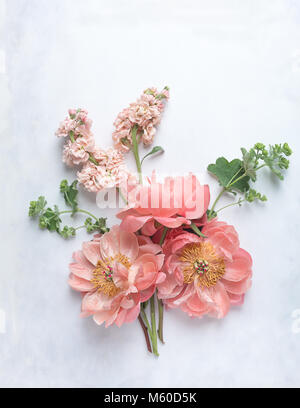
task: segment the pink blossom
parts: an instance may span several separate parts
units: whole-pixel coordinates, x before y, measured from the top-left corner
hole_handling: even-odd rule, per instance
[[[88,118],[88,112],[84,109],[69,109],[69,116],[65,118],[65,120],[61,122],[59,129],[56,132],[56,136],[60,137],[64,137],[71,136],[75,139],[79,136],[86,136],[90,135],[90,131],[92,123],[92,120]]]
[[[83,136],[79,137],[73,142],[70,140],[65,143],[63,151],[63,160],[68,166],[72,167],[76,165],[83,164],[87,162],[89,158],[89,152],[92,152],[94,148],[94,141],[93,137],[89,135],[88,137]]]
[[[115,323],[119,327],[124,323],[133,322],[139,314],[141,302],[145,302],[153,295],[156,285],[165,279],[165,274],[160,272],[163,263],[164,255],[160,254],[161,247],[152,243],[150,239],[142,236],[138,237],[134,234],[123,231],[116,224],[110,231],[99,238],[83,243],[82,250],[73,254],[74,262],[70,264],[70,273],[69,284],[73,289],[82,293],[82,300],[81,317],[93,316],[95,322],[100,325],[105,322],[106,327]]]
[[[132,103],[120,113],[114,123],[115,129],[113,135],[114,147],[126,152],[132,147],[132,140],[131,133],[133,126],[137,126],[138,130],[137,131],[138,135],[145,145],[150,145],[153,141],[156,130],[156,126],[160,123],[161,117],[164,107],[162,100],[169,98],[168,88],[165,88],[160,94],[156,88],[150,88],[145,90],[141,97],[136,102]]]
[[[154,137],[156,133],[156,129],[152,123],[151,123],[145,127],[144,130],[143,137],[143,141],[144,145],[151,145],[153,142]]]
[[[87,162],[81,171],[77,173],[79,182],[83,184],[88,191],[95,192],[101,191],[103,189],[118,186],[128,179],[130,173],[128,171],[125,165],[123,154],[117,150],[112,148],[105,150],[96,147],[93,152],[93,156],[99,164],[92,163],[91,161]]]
[[[119,151],[117,149],[109,148],[105,150],[98,147],[96,147],[93,152],[94,157],[100,165],[105,165],[109,170],[113,170],[117,167],[123,165],[124,165],[124,155]]]
[[[208,238],[201,238],[191,233],[179,229],[167,234],[163,249],[165,260],[163,270],[166,274],[166,280],[158,285],[158,295],[169,308],[179,308],[192,317],[201,317],[206,314],[214,317],[221,318],[227,314],[231,305],[239,305],[243,303],[245,292],[251,287],[252,265],[252,259],[248,252],[240,248],[238,235],[234,227],[214,219],[203,227],[202,232]]]

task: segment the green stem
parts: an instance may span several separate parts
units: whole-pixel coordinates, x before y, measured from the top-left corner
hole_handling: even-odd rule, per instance
[[[266,164],[262,164],[262,165],[256,168],[255,170],[257,171],[262,168],[266,166]]]
[[[72,130],[71,132],[70,130],[69,135],[70,139],[73,144],[75,141],[74,135]]]
[[[210,220],[214,210],[217,203],[224,193],[224,192],[228,190],[228,188],[235,184],[236,182],[244,177],[245,177],[246,173],[234,180],[235,177],[239,174],[242,169],[241,167],[234,175],[230,180],[225,187],[223,187],[213,204],[213,205],[210,210],[208,216],[208,221]],[[233,180],[235,181],[232,181]]]
[[[152,342],[152,332],[151,327],[146,314],[144,308],[141,308],[140,314],[141,314],[144,321],[146,325],[149,332],[149,334]]]
[[[93,153],[88,152],[89,154],[89,161],[90,161],[97,166],[99,165],[99,164],[92,154]]]
[[[233,176],[226,186],[224,187],[223,188],[217,197],[212,207],[209,212],[208,217],[208,222],[211,218],[211,216],[217,203],[225,191],[229,190],[230,188],[231,187],[240,180],[247,176],[247,174],[246,172],[242,175],[239,177],[235,179],[235,178],[239,173],[242,169],[243,168],[240,168],[237,173]],[[225,208],[229,207],[229,206],[238,204],[239,202],[237,202],[224,207],[223,207],[216,212],[218,212]],[[257,171],[262,168],[266,166],[266,164],[262,164],[262,165],[254,169]],[[241,203],[242,202],[246,200],[242,200]]]
[[[157,356],[159,356],[157,345],[157,335],[156,326],[155,307],[155,295],[153,295],[150,300],[151,316],[151,320],[152,338],[152,343],[153,353]]]
[[[142,318],[141,313],[138,317],[140,324],[144,333],[145,338],[148,351],[151,353],[152,353],[152,350],[149,335],[147,328]]]
[[[237,205],[242,203],[243,202],[247,201],[244,199],[245,200],[240,200],[237,202],[229,204],[217,210],[216,213],[217,213],[231,206]]]
[[[76,227],[75,230],[78,230],[86,227],[86,225],[81,225],[83,226]]]
[[[211,216],[213,213],[215,207],[217,203],[226,190],[226,189],[224,186],[223,188],[218,195],[213,204],[209,212],[208,217],[208,221],[210,220]]]
[[[81,209],[77,209],[75,212],[75,213],[78,212],[86,214],[93,218],[97,221],[98,221],[98,218],[91,213],[85,210]],[[64,210],[66,211],[62,211],[58,213],[58,215],[70,213],[74,213],[74,211],[70,210]]]
[[[128,202],[122,193],[121,189],[118,187],[117,186],[117,190],[120,196],[126,205],[128,204]]]
[[[226,189],[230,188],[232,186],[237,182],[247,176],[247,173],[244,173],[244,174],[236,179],[232,182],[226,186]]]
[[[156,291],[156,296],[158,305],[159,317],[158,332],[158,336],[161,342],[164,344],[163,335],[163,322],[164,306],[162,300],[159,299]],[[162,246],[165,240],[168,229],[168,227],[164,227],[162,235],[160,239],[159,245]]]
[[[239,174],[242,169],[243,171],[243,167],[241,167],[233,176],[227,184],[226,188],[229,186],[234,179]]]
[[[163,230],[162,236],[161,236],[160,240],[159,245],[162,246],[164,242],[168,229],[169,228],[165,226]]]
[[[77,209],[77,212],[80,212],[85,214],[88,215],[93,218],[97,221],[98,221],[98,218],[91,213],[85,210],[81,209]]]
[[[146,324],[148,330],[152,345],[152,350],[154,355],[159,356],[157,346],[157,333],[156,329],[155,306],[155,295],[153,295],[150,300],[151,320],[151,328],[143,306],[140,312],[144,321]],[[138,127],[137,125],[134,125],[131,132],[132,140],[132,148],[136,164],[140,184],[143,184],[141,164],[138,149],[137,133]]]
[[[158,336],[161,342],[164,344],[163,333],[163,320],[164,306],[162,300],[157,298],[159,314],[159,319],[158,332]],[[157,297],[157,292],[156,295]]]
[[[135,125],[134,126],[131,133],[133,146],[133,153],[135,158],[137,170],[139,177],[139,183],[142,184],[143,184],[142,176],[141,163],[138,150],[137,133],[138,127],[139,126]]]

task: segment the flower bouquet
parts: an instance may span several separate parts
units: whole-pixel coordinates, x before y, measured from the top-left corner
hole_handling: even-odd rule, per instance
[[[249,149],[241,148],[241,157],[230,161],[223,157],[208,165],[207,170],[220,183],[220,193],[211,201],[209,185],[202,185],[195,174],[165,178],[159,182],[154,171],[150,178],[143,178],[142,165],[145,159],[163,152],[162,146],[155,146],[140,160],[139,143],[150,146],[153,142],[166,103],[169,98],[169,88],[165,87],[160,93],[156,88],[147,88],[138,100],[122,111],[114,122],[113,142],[114,146],[106,150],[96,145],[92,130],[92,122],[85,109],[70,109],[67,117],[61,124],[55,135],[66,140],[63,149],[63,160],[67,166],[77,168],[77,179],[71,183],[64,179],[60,184],[60,190],[63,195],[67,209],[61,211],[56,205],[49,208],[43,195],[30,203],[29,216],[38,218],[40,227],[57,233],[64,238],[74,237],[80,228],[94,234],[92,240],[82,243],[82,248],[73,254],[73,261],[70,265],[69,285],[81,294],[81,317],[92,316],[95,322],[106,327],[114,324],[118,326],[138,320],[143,330],[148,350],[158,356],[158,339],[164,344],[163,329],[164,309],[179,308],[189,316],[200,318],[205,315],[222,319],[232,306],[241,305],[251,285],[252,261],[250,254],[240,247],[237,231],[234,227],[219,219],[219,213],[227,207],[260,201],[265,202],[267,198],[253,188],[259,170],[267,168],[282,181],[284,172],[290,164],[287,158],[292,152],[287,143],[271,145],[267,148],[262,142]],[[112,197],[118,195],[120,224],[108,227],[104,217],[99,217],[99,209],[95,208],[95,215],[78,206],[78,183],[91,192],[97,194],[97,205],[103,207],[106,195]],[[62,215],[68,214],[75,219],[81,212],[85,217],[84,223],[76,227],[66,225],[62,227]],[[125,165],[125,155],[132,152],[134,156],[138,174],[133,174]],[[219,199],[226,193],[232,199],[225,207],[218,208]]]

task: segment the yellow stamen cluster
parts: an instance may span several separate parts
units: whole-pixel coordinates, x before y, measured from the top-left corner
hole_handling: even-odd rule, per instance
[[[115,262],[121,263],[125,268],[129,269],[131,266],[129,259],[125,255],[119,254],[114,257],[112,257],[101,259],[97,262],[97,266],[93,272],[93,277],[90,282],[93,283],[98,292],[102,292],[110,297],[116,296],[120,292],[120,288],[116,286],[113,280],[113,269],[111,265]]]
[[[197,276],[199,286],[204,287],[210,287],[215,285],[225,272],[225,264],[223,258],[216,254],[215,250],[212,244],[204,241],[203,242],[187,244],[183,249],[179,257],[180,261],[184,263],[183,267],[184,283],[188,284],[193,282]],[[198,268],[200,264],[202,268]]]

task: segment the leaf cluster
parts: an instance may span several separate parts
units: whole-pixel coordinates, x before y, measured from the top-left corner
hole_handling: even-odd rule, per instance
[[[57,205],[54,205],[53,208],[47,206],[47,202],[44,196],[40,196],[36,201],[31,201],[29,207],[28,215],[32,218],[38,218],[39,226],[42,229],[46,229],[50,231],[55,231],[64,238],[69,238],[75,236],[78,229],[85,228],[88,233],[98,232],[102,234],[110,230],[106,227],[106,218],[100,218],[88,216],[85,220],[84,224],[76,228],[75,227],[66,225],[62,227],[61,215],[69,213],[72,216],[77,213],[82,213],[89,214],[89,213],[78,208],[78,196],[77,181],[73,181],[69,186],[68,180],[62,180],[60,184],[60,191],[63,195],[64,199],[66,205],[72,209],[60,211]]]

